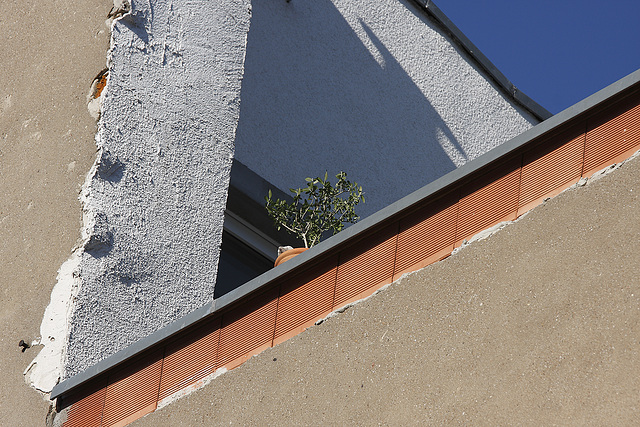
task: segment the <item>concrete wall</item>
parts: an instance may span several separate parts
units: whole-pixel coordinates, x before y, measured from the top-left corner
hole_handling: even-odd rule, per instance
[[[42,346],[36,345],[22,352],[17,342],[38,343],[42,334],[39,328],[56,279],[56,271],[69,255],[80,236],[81,214],[78,192],[95,157],[95,121],[87,113],[85,98],[92,79],[105,64],[105,55],[109,46],[108,30],[103,23],[111,5],[111,0],[86,0],[79,2],[61,2],[44,0],[8,1],[2,3],[8,12],[0,18],[0,255],[0,390],[0,426],[29,427],[43,425],[50,402],[24,384],[23,373]],[[41,340],[49,342],[49,337],[45,334]]]
[[[357,210],[362,217],[373,213],[527,129],[538,121],[506,99],[468,57],[411,2],[404,0],[347,0],[285,1],[254,1],[247,49],[240,115],[236,141],[236,158],[283,190],[303,185],[305,177],[346,170],[349,177],[364,186],[367,202]]]
[[[250,12],[249,1],[202,2],[142,1],[133,1],[132,12],[113,24],[109,64],[110,72],[97,133],[98,159],[87,179],[83,192],[85,218],[84,247],[75,274],[79,291],[71,320],[64,377],[72,375],[212,300],[239,105],[239,97]]]

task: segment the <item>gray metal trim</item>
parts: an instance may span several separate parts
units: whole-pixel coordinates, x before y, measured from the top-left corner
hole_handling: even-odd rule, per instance
[[[469,175],[485,167],[535,139],[584,114],[640,82],[640,69],[625,77],[561,112],[514,138],[392,204],[357,223],[279,266],[274,268],[197,310],[170,324],[82,372],[56,385],[49,398],[54,399],[100,374],[116,366],[147,349],[171,337],[171,336],[270,284],[282,276],[300,267],[318,256],[331,251],[338,246],[357,237],[374,226],[397,215],[423,200],[455,184]]]
[[[272,262],[276,261],[279,246],[283,245],[279,242],[275,241],[267,235],[241,218],[230,211],[225,211],[224,230],[231,235],[256,251]]]
[[[137,341],[126,348],[101,361],[82,372],[56,385],[51,391],[50,398],[52,400],[64,394],[95,377],[115,367],[141,353],[152,346],[173,336],[183,330],[208,317],[213,311],[213,303],[209,303],[177,320],[146,337]]]
[[[506,77],[464,34],[431,0],[411,0],[416,4],[431,17],[439,23],[462,49],[467,52],[507,95],[541,121],[543,121],[551,117],[551,113],[517,88]]]

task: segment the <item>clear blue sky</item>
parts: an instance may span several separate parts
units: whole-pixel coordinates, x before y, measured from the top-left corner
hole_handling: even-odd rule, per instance
[[[640,68],[640,0],[612,0],[604,1],[582,0],[488,0],[484,1],[456,0],[435,0],[434,2],[513,84],[552,113],[557,113]]]

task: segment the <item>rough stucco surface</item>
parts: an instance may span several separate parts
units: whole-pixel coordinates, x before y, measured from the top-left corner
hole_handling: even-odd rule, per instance
[[[344,171],[364,188],[368,202],[357,210],[363,217],[373,213],[515,136],[537,123],[533,117],[507,100],[464,54],[413,4],[405,0],[331,0],[295,1],[258,1],[254,3],[247,48],[240,115],[236,143],[236,158],[283,190],[304,185],[304,177]]]
[[[138,426],[255,425],[566,425],[639,425],[640,419],[638,372],[640,368],[640,227],[640,157],[602,179],[565,192],[489,238],[470,245],[445,260],[400,279],[378,295],[257,356],[198,391],[132,424]]]
[[[140,1],[132,2],[132,11],[114,24],[109,62],[110,73],[97,134],[98,160],[84,188],[85,233],[86,241],[79,269],[80,287],[69,336],[65,377],[69,377],[212,300],[239,105],[240,88],[250,12],[249,1],[207,2]]]
[[[105,65],[105,56],[109,46],[108,31],[104,21],[112,4],[111,0],[85,0],[77,2],[64,2],[44,0],[23,1],[3,0],[2,6],[6,13],[0,15],[0,426],[30,427],[43,425],[50,403],[25,383],[23,373],[42,346],[35,346],[21,353],[18,342],[22,339],[30,343],[39,338],[42,318],[56,280],[57,270],[69,256],[80,235],[82,216],[78,194],[85,177],[95,158],[95,120],[87,113],[86,96],[93,78]]]

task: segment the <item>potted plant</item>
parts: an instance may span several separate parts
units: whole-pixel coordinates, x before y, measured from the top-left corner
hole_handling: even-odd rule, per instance
[[[301,239],[306,247],[291,250],[280,254],[276,262],[276,266],[293,256],[317,244],[326,232],[331,232],[335,234],[343,229],[345,224],[358,222],[359,217],[355,212],[355,206],[364,201],[362,187],[349,181],[345,172],[341,172],[336,175],[337,181],[335,186],[330,183],[326,171],[323,178],[306,178],[306,187],[289,190],[293,193],[293,200],[290,204],[286,200],[273,199],[270,189],[265,199],[267,212],[273,220],[278,230],[283,228]]]

